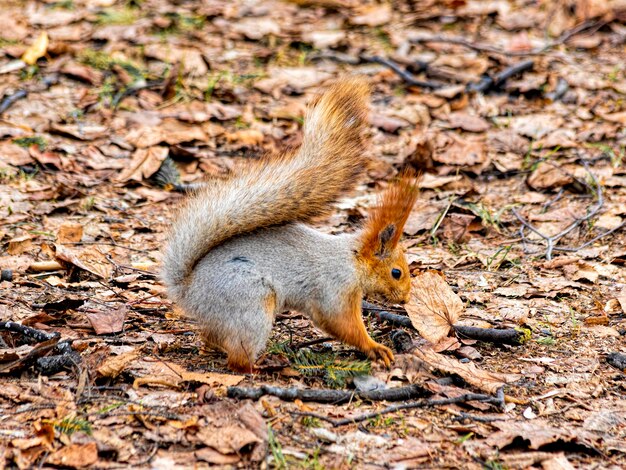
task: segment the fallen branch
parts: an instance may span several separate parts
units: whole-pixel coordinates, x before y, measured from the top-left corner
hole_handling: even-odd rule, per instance
[[[28,96],[28,91],[21,89],[14,93],[7,96],[0,103],[0,114],[4,113],[8,109],[19,100],[24,98]]]
[[[0,365],[0,372],[11,373],[33,366],[38,373],[45,375],[53,375],[65,369],[69,369],[74,367],[82,361],[81,356],[71,348],[71,340],[60,341],[60,334],[56,332],[49,333],[11,321],[0,322],[0,330],[4,330],[19,334],[38,343],[26,356],[5,364]],[[53,355],[48,355],[51,353],[56,353]]]
[[[545,44],[545,45],[526,51],[506,51],[484,43],[474,43],[462,37],[454,36],[443,36],[439,35],[433,36],[424,36],[411,39],[410,42],[414,44],[425,43],[445,43],[458,45],[480,52],[486,52],[500,55],[511,56],[520,56],[541,55],[553,48],[563,44],[573,37],[586,31],[595,32],[608,22],[605,20],[590,20],[584,22],[573,28],[563,33],[556,39]]]
[[[533,68],[534,64],[534,60],[526,60],[513,65],[504,69],[493,77],[487,76],[483,77],[478,83],[471,83],[467,85],[466,89],[468,92],[483,93],[492,89],[498,89],[510,78]]]
[[[401,401],[424,397],[430,393],[420,385],[415,384],[410,386],[368,391],[354,391],[327,389],[306,389],[277,387],[268,385],[263,385],[257,388],[237,387],[228,387],[227,394],[229,398],[242,399],[250,399],[257,400],[263,396],[268,395],[275,396],[283,400],[292,401],[298,399],[303,401],[338,404],[348,402],[356,398],[371,401]]]
[[[19,89],[13,93],[5,97],[0,103],[0,114],[2,114],[10,108],[14,104],[18,101],[27,97],[29,93],[34,92],[40,92],[46,90],[58,82],[58,76],[54,75],[50,75],[42,79],[43,86],[34,87],[30,90],[24,89]]]
[[[0,323],[0,329],[8,331],[19,334],[30,339],[40,342],[48,341],[60,337],[59,333],[49,333],[11,321],[4,321]]]
[[[526,330],[510,328],[503,329],[491,328],[481,328],[459,325],[452,325],[458,337],[499,344],[519,345],[524,343],[528,338],[528,334]],[[379,320],[388,322],[394,325],[415,329],[408,317],[381,310],[367,302],[363,302],[363,308],[364,312],[374,315]],[[403,337],[402,341],[405,341]]]
[[[504,394],[501,388],[495,397],[487,394],[476,394],[470,393],[451,398],[437,399],[427,399],[405,404],[389,406],[380,411],[367,413],[353,417],[336,420],[319,414],[308,412],[290,412],[295,415],[313,417],[327,422],[331,424],[335,427],[356,423],[376,418],[382,415],[392,413],[403,410],[419,408],[423,408],[455,404],[462,404],[474,401],[491,404],[502,410],[504,409]]]
[[[35,364],[35,368],[37,372],[43,375],[53,375],[64,370],[72,369],[78,366],[82,361],[81,357],[76,351],[69,351],[69,352],[56,355],[38,358]]]
[[[405,327],[409,328],[414,329],[414,328],[409,318],[406,316],[396,314],[380,309],[374,305],[368,302],[363,302],[362,305],[363,311],[368,314],[375,316],[378,320],[387,322],[393,325]]]
[[[520,345],[528,340],[528,330],[520,329],[510,329],[480,328],[476,327],[459,325],[455,325],[454,328],[455,332],[459,338],[471,339],[486,342],[501,344],[516,345]]]
[[[610,365],[622,371],[622,372],[626,372],[626,354],[616,352],[612,352],[614,353],[609,353],[606,357],[606,362]]]
[[[371,56],[363,54],[358,57],[354,57],[343,53],[332,53],[327,51],[316,55],[311,59],[329,59],[337,62],[355,65],[362,63],[376,63],[384,66],[388,68],[401,78],[407,85],[416,87],[432,89],[438,89],[442,88],[446,85],[440,82],[426,81],[418,80],[410,71],[391,59],[378,56]],[[527,60],[508,67],[494,76],[485,76],[479,82],[467,84],[466,91],[471,92],[479,92],[483,93],[489,90],[499,88],[510,78],[534,67],[534,61]],[[418,62],[417,72],[424,72],[428,74],[437,73],[441,76],[441,73],[430,67],[428,63],[422,62]]]
[[[384,66],[388,68],[398,75],[407,85],[417,87],[435,89],[443,88],[444,84],[435,82],[417,80],[411,73],[392,60],[378,56],[373,56],[361,55],[360,57],[361,61],[371,63],[376,63]]]
[[[576,249],[566,249],[557,246],[558,241],[566,236],[583,223],[588,221],[594,217],[604,205],[604,199],[603,188],[599,183],[595,175],[590,170],[587,163],[583,161],[585,168],[593,181],[597,196],[597,203],[587,210],[587,214],[583,217],[577,218],[573,222],[560,232],[551,236],[544,235],[540,230],[519,214],[515,208],[510,209],[522,225],[520,228],[520,234],[523,240],[527,240],[523,230],[526,228],[546,241],[546,250],[545,257],[548,261],[552,259],[552,255],[554,250],[563,251],[575,251],[587,245],[584,244]],[[609,231],[596,239],[599,239],[613,232]],[[588,184],[583,182],[592,192],[594,190]],[[614,231],[623,226],[623,225],[613,230]],[[597,240],[592,240],[588,243],[591,243]]]
[[[555,247],[554,250],[556,251],[571,252],[575,252],[582,249],[611,234],[621,229],[626,226],[626,221],[618,226],[599,235],[584,243],[579,246],[574,248],[566,247]]]

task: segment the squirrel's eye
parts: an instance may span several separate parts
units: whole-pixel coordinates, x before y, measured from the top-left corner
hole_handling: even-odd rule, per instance
[[[391,270],[391,274],[394,279],[400,279],[402,272],[400,269],[394,268]]]

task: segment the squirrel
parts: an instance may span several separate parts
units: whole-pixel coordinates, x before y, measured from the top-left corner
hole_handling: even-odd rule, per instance
[[[352,190],[367,167],[366,146],[362,135],[366,126],[370,89],[361,78],[348,78],[336,82],[309,107],[303,128],[303,142],[298,149],[254,162],[229,178],[209,181],[186,200],[173,223],[163,256],[162,275],[169,296],[189,316],[196,318],[207,343],[226,351],[228,368],[240,372],[252,372],[254,363],[269,339],[275,316],[282,311],[295,310],[306,314],[325,332],[389,366],[394,357],[392,351],[369,336],[362,317],[362,296],[377,298],[390,303],[403,303],[409,300],[410,275],[403,248],[399,244],[403,228],[417,196],[416,180],[407,174],[383,193],[361,229],[355,233],[331,235],[319,231],[306,224],[332,211],[332,204]]]

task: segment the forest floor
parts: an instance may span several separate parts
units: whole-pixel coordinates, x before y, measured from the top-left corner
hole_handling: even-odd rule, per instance
[[[562,0],[446,0],[363,2],[352,0],[178,0],[3,0],[0,13],[0,468],[199,468],[216,465],[250,468],[626,468],[626,228],[626,99],[626,7],[623,1]],[[450,296],[461,300],[456,325],[517,329],[531,335],[520,345],[508,345],[451,336],[430,344],[405,322],[400,327],[370,313],[366,322],[372,336],[396,350],[396,361],[389,370],[324,335],[297,311],[280,314],[258,374],[241,376],[227,371],[224,354],[206,349],[193,323],[173,308],[158,277],[160,251],[182,195],[158,178],[175,163],[183,184],[227,175],[235,166],[299,143],[305,104],[335,78],[359,73],[372,85],[370,129],[372,167],[360,189],[320,226],[334,233],[352,230],[362,221],[375,195],[407,165],[423,170],[420,198],[405,228],[404,242],[415,280],[428,268],[444,274]],[[297,400],[277,397],[278,389],[251,400],[231,398],[242,387],[259,389],[262,385],[299,389]],[[403,410],[385,409],[400,403],[376,399],[368,389],[386,393],[398,387],[415,392]],[[320,390],[331,402],[307,399],[304,390]]]

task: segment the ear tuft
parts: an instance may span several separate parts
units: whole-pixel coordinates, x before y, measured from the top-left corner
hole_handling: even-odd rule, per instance
[[[398,244],[405,224],[418,195],[418,178],[413,171],[405,171],[398,182],[392,185],[380,196],[377,204],[371,212],[361,236],[361,253],[365,256],[372,256],[383,257],[389,254]]]

